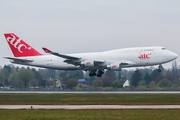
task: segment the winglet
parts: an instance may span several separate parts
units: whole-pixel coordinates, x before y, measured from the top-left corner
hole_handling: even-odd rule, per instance
[[[52,51],[48,49],[43,47],[42,49],[47,53],[51,53]]]

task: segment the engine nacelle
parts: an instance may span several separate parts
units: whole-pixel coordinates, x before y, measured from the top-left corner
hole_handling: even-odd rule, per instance
[[[80,63],[82,64],[80,65],[88,67],[93,67],[94,65],[94,61],[87,60]]]
[[[107,70],[108,69],[112,70],[117,71],[121,70],[120,64],[118,63],[116,64],[111,64],[107,66]]]

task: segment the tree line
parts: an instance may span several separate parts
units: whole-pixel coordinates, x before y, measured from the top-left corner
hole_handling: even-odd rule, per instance
[[[132,70],[124,70],[120,72],[110,71],[112,70],[106,70],[104,74],[101,78],[95,77],[90,77],[89,78],[88,73],[81,71],[83,70],[67,71],[48,69],[38,69],[26,67],[27,68],[23,67],[19,68],[12,65],[4,65],[2,69],[0,71],[0,87],[4,86],[13,88],[18,89],[34,88],[38,87],[39,88],[44,88],[48,87],[52,88],[56,88],[56,81],[59,80],[62,84],[64,88],[64,89],[75,90],[178,90],[180,89],[179,84],[180,86],[180,70],[178,69],[165,69],[161,72],[159,72],[151,67],[149,68],[138,69]],[[78,85],[78,79],[84,79],[87,83],[87,85]],[[126,80],[129,80],[131,86],[127,88],[123,88],[123,85]]]

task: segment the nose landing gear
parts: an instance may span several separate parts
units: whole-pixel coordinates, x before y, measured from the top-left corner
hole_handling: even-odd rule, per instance
[[[157,70],[158,72],[162,72],[164,69],[162,65],[159,65]]]

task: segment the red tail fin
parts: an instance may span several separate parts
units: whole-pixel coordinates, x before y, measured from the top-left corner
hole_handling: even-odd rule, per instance
[[[13,33],[8,33],[4,34],[5,37],[15,57],[21,57],[30,56],[34,56],[43,55],[40,53],[32,47],[22,40],[17,36]]]

